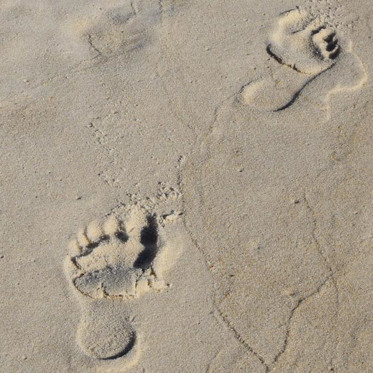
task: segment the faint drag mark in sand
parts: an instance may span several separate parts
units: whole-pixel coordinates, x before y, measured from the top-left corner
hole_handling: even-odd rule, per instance
[[[163,280],[163,273],[172,266],[176,259],[175,255],[170,255],[164,236],[165,228],[173,219],[158,218],[156,214],[139,205],[132,205],[117,213],[112,213],[100,221],[93,221],[85,229],[81,229],[70,243],[68,253],[64,263],[66,277],[81,303],[82,315],[77,332],[77,342],[84,353],[90,357],[102,360],[111,360],[123,357],[133,358],[137,355],[134,348],[138,343],[137,335],[124,308],[125,302],[134,302],[139,297],[150,291],[164,291],[169,285]]]
[[[240,94],[240,100],[243,104],[252,106],[259,110],[276,112],[286,109],[294,103],[307,85],[323,74],[323,87],[312,92],[318,97],[313,100],[327,104],[330,94],[340,91],[360,88],[366,80],[365,72],[360,60],[352,51],[351,43],[341,38],[337,31],[323,23],[320,18],[313,18],[304,10],[297,8],[280,15],[272,32],[268,39],[266,50],[274,62],[273,67],[270,71],[270,76],[251,82],[242,88]],[[327,77],[324,73],[330,72]]]

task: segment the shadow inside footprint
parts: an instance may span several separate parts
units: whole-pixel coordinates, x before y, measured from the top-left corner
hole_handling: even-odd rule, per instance
[[[134,263],[134,268],[139,268],[144,270],[149,268],[154,260],[157,254],[158,248],[157,244],[158,240],[158,230],[157,226],[156,217],[151,215],[147,217],[147,226],[144,227],[141,232],[140,243],[144,246],[144,250],[140,253],[138,257]]]

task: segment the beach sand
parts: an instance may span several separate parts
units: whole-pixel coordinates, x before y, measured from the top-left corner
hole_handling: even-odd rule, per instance
[[[300,1],[97,0],[49,1],[4,0],[0,4],[1,81],[0,88],[1,236],[0,371],[5,373],[84,372],[172,373],[329,373],[367,373],[373,371],[373,131],[372,48],[373,12],[370,1],[350,2],[346,0]]]

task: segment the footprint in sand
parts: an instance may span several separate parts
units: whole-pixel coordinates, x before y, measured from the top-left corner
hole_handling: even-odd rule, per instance
[[[243,104],[254,106],[257,110],[270,111],[279,111],[287,108],[294,103],[304,88],[318,76],[330,70],[334,73],[328,77],[328,82],[322,92],[317,92],[321,99],[326,99],[329,92],[335,90],[353,89],[361,86],[366,77],[360,59],[351,50],[351,44],[339,36],[337,31],[327,26],[318,18],[311,18],[306,11],[297,8],[282,14],[278,19],[273,31],[268,40],[266,52],[273,59],[274,65],[270,72],[270,76],[252,82],[244,86],[239,94]]]
[[[159,8],[158,4],[154,3],[144,5],[140,2],[134,1],[107,0],[99,2],[90,2],[80,7],[62,24],[61,31],[62,37],[61,43],[67,43],[68,50],[75,55],[83,59],[89,59],[104,58],[114,55],[119,55],[140,49],[150,42],[151,37],[149,32],[159,21]],[[69,36],[66,41],[66,32]]]
[[[82,3],[61,25],[61,43],[67,44],[68,52],[84,60],[93,60],[126,54],[141,50],[155,41],[163,18],[172,16],[185,0],[171,1],[115,0],[102,0]],[[67,33],[69,37],[65,38]]]
[[[123,305],[124,301],[130,302],[150,291],[160,291],[169,287],[162,278],[162,274],[170,263],[170,256],[166,255],[167,247],[163,238],[163,228],[156,215],[151,213],[143,208],[135,205],[119,214],[111,214],[102,221],[93,221],[86,228],[79,231],[75,239],[70,242],[68,253],[65,262],[65,272],[68,279],[78,297],[82,307],[82,316],[77,333],[77,342],[86,355],[99,359],[114,359],[125,355],[131,351],[136,343],[136,334],[127,315],[123,311]]]

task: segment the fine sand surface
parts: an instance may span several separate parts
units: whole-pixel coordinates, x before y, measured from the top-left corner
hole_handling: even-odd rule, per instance
[[[175,373],[373,373],[373,91],[370,77],[373,72],[373,12],[371,0],[301,0],[234,0],[230,1],[172,0],[4,0],[0,2],[0,151],[1,231],[0,373],[88,372]]]

